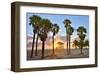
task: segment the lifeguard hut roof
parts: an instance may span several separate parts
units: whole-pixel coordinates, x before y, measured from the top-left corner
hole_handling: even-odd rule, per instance
[[[65,44],[62,42],[57,42],[57,44],[61,45]]]

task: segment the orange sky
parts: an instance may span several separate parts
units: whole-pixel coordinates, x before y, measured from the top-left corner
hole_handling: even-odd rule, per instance
[[[62,38],[61,37],[60,35],[56,35],[54,39],[54,48],[58,47],[57,46],[57,42],[61,42],[64,43],[64,47],[66,50],[66,37]],[[52,49],[53,45],[52,42],[52,38],[49,37],[46,41],[45,44],[45,49]],[[41,49],[42,45],[41,41],[39,39],[38,49]],[[73,38],[74,40],[75,38],[76,37],[72,37],[71,42],[71,48],[73,48],[72,45]],[[28,38],[28,42],[32,42],[32,39],[29,40]],[[31,49],[31,45],[30,47],[27,48],[30,49]]]

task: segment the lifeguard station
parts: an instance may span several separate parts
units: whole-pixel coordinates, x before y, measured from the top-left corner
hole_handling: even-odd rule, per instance
[[[55,53],[56,55],[60,55],[64,54],[64,43],[62,42],[58,42],[57,41],[56,46],[55,52],[56,51]]]

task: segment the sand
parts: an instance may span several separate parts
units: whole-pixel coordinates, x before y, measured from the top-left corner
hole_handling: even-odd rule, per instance
[[[82,58],[89,58],[89,49],[88,48],[84,48],[83,50],[83,54],[80,54],[80,49],[71,49],[71,54],[69,55],[67,55],[67,50],[65,49],[64,48],[62,52],[57,50],[55,50],[55,54],[53,56],[52,52],[53,54],[52,50],[45,50],[45,52],[44,56],[45,54],[44,59],[69,59]],[[30,60],[44,60],[40,57],[42,56],[41,51],[42,50],[38,50],[38,53],[36,57],[34,53],[32,58],[30,58],[31,51],[29,50],[27,50],[27,58],[25,59]]]

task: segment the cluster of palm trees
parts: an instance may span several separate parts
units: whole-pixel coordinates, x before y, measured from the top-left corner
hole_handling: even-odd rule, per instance
[[[67,54],[71,54],[70,48],[71,40],[71,35],[73,34],[74,30],[74,29],[71,25],[71,21],[68,19],[67,19],[65,20],[64,20],[63,24],[64,22],[66,30],[66,34],[67,46]]]
[[[35,36],[36,36],[36,50],[35,50],[35,56],[37,56],[37,46],[38,46],[38,40],[40,38],[41,41],[42,41],[42,57],[41,58],[44,58],[45,42],[47,37],[48,37],[48,33],[51,32],[53,33],[52,39],[53,39],[53,54],[54,54],[54,37],[59,32],[59,26],[57,24],[53,24],[51,22],[49,19],[44,19],[44,18],[42,18],[39,16],[38,15],[33,15],[32,17],[30,17],[30,24],[29,25],[31,25],[33,27],[33,43],[32,44],[31,56],[30,56],[32,58],[33,57],[33,52],[34,52]],[[36,35],[37,35],[37,36]]]
[[[78,39],[80,40],[74,40],[73,42],[73,46],[74,44],[75,48],[79,47],[81,50],[80,51],[82,55],[83,53],[82,51],[83,47],[89,47],[89,40],[87,40],[85,39],[87,31],[86,28],[85,28],[82,26],[80,26],[77,30]]]
[[[77,30],[77,33],[79,40],[75,40],[73,41],[73,45],[76,47],[74,48],[79,47],[81,49],[80,51],[82,55],[83,53],[82,51],[83,47],[89,47],[89,41],[87,40],[85,40],[86,35],[87,31],[86,28],[82,27],[84,26],[79,26]],[[71,39],[71,37],[72,33],[73,35],[74,29],[71,25],[72,22],[68,19],[65,19],[63,23],[65,24],[66,31],[66,35],[67,45],[66,44],[67,48],[67,54],[70,55],[71,53],[70,49]]]
[[[48,36],[48,33],[51,32],[52,34],[52,40],[53,46],[52,47],[53,51],[52,49],[53,53],[54,56],[54,37],[59,31],[59,26],[57,24],[53,24],[49,19],[41,18],[41,17],[37,15],[34,15],[30,17],[30,21],[29,26],[30,24],[33,28],[33,40],[31,53],[30,57],[32,58],[33,57],[33,53],[35,53],[35,56],[37,56],[37,52],[38,40],[40,39],[42,43],[42,57],[40,58],[44,58],[45,43],[46,40]],[[73,34],[74,30],[74,29],[71,25],[71,21],[69,19],[65,19],[63,23],[64,23],[66,30],[66,34],[67,46],[66,44],[67,48],[67,54],[71,54],[70,48],[71,44],[71,35]],[[77,46],[81,49],[81,53],[82,53],[83,45],[83,43],[86,47],[87,46],[89,42],[88,43],[88,39],[85,43],[86,44],[84,44],[84,40],[86,36],[85,32],[86,34],[86,29],[85,28],[81,26],[82,27],[80,27],[77,29],[78,35],[80,39],[80,41],[75,40],[74,42],[73,42],[75,46]],[[34,47],[36,47],[35,51],[34,52]],[[37,46],[34,45],[35,43],[36,45]],[[36,42],[35,40],[36,38]]]

